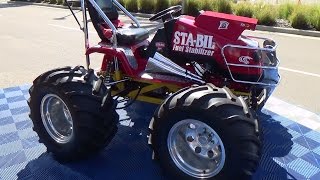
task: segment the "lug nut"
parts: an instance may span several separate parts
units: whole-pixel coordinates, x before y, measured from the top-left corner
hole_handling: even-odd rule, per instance
[[[192,136],[188,136],[187,139],[188,142],[190,142],[194,141],[194,138]]]
[[[190,123],[192,124],[189,124],[189,128],[191,129],[195,129],[196,128],[194,124]]]
[[[203,134],[206,134],[207,130],[206,128],[203,128]]]
[[[212,150],[209,150],[207,154],[209,158],[213,158],[214,154]]]
[[[215,136],[214,133],[210,133],[209,136],[212,138]]]
[[[195,151],[198,155],[201,151],[201,147],[196,147],[195,150]]]

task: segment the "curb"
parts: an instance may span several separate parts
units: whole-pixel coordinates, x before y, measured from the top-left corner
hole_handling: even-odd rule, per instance
[[[288,28],[274,27],[269,26],[257,25],[256,28],[256,30],[261,31],[273,32],[278,33],[290,34],[306,36],[315,37],[320,37],[320,32],[316,31],[305,30],[301,30],[292,28]],[[66,6],[52,4],[42,3],[27,2],[19,1],[7,1],[7,3],[14,4],[37,5],[35,6],[39,6],[50,7],[65,9],[68,9],[68,7]],[[153,16],[153,14],[137,13],[132,13],[132,15],[139,17],[145,18],[149,18]],[[81,8],[79,7],[70,7],[74,10],[81,10]],[[124,13],[123,12],[119,12],[119,14],[124,15]]]
[[[155,14],[151,14],[139,13],[132,13],[132,12],[130,13],[134,16],[145,18],[150,18]],[[119,11],[119,14],[123,15],[125,14],[121,11]]]
[[[287,28],[273,27],[269,26],[257,25],[256,28],[256,30],[263,31],[273,32],[280,33],[290,34],[306,36],[316,37],[320,37],[320,32],[316,31],[305,30],[301,30],[292,28]]]
[[[66,6],[53,4],[43,3],[28,2],[20,1],[10,1],[10,0],[6,2],[9,4],[18,4],[33,5],[45,7],[51,7],[55,8],[68,9],[68,7]],[[131,13],[132,15],[144,18],[149,18],[153,16],[154,14],[137,13]],[[74,10],[81,10],[81,7],[70,7]],[[126,15],[121,11],[119,11],[119,14],[124,15]]]
[[[68,9],[68,7],[66,6],[53,4],[43,3],[28,2],[18,1],[10,1],[10,0],[6,2],[9,4],[17,4],[32,5],[40,6],[45,7],[59,8],[62,9]],[[81,10],[81,8],[79,7],[70,7],[74,10]]]
[[[273,32],[278,33],[292,34],[297,35],[307,36],[316,37],[320,37],[320,31],[301,30],[300,29],[288,28],[274,27],[270,26],[258,25],[256,26],[256,30],[261,31]],[[136,13],[131,13],[132,15],[145,18],[149,18],[153,16],[154,14]],[[120,12],[120,14],[122,14],[123,15],[125,13]]]

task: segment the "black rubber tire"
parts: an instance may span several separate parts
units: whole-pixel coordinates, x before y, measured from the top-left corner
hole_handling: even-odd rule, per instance
[[[215,176],[208,179],[231,179],[250,179],[258,166],[260,159],[261,143],[259,139],[259,132],[258,121],[254,117],[243,99],[233,95],[228,88],[218,88],[210,84],[201,86],[194,86],[180,90],[164,101],[164,102],[155,113],[151,121],[149,126],[151,133],[149,137],[149,142],[154,152],[154,157],[159,163],[164,173],[169,177],[173,179],[197,179],[186,174],[177,167],[170,156],[167,144],[168,133],[173,126],[178,122],[184,119],[195,119],[204,122],[217,132],[221,139],[224,145],[226,153],[226,160],[223,169]]]
[[[61,162],[68,162],[84,158],[101,150],[112,140],[117,131],[117,124],[120,116],[115,112],[116,103],[112,100],[110,100],[105,108],[101,108],[103,96],[107,93],[107,89],[103,86],[97,95],[92,94],[93,83],[98,79],[93,73],[89,73],[82,67],[77,67],[73,68],[69,67],[65,67],[52,70],[42,74],[34,80],[33,85],[29,90],[30,96],[28,102],[30,109],[30,117],[34,125],[33,130],[39,135],[39,142],[44,144],[47,148],[47,152],[52,152],[55,158]],[[47,132],[42,122],[40,110],[41,101],[45,95],[48,93],[58,95],[66,104],[71,113],[73,120],[73,127],[74,133],[71,140],[65,144],[57,143]]]

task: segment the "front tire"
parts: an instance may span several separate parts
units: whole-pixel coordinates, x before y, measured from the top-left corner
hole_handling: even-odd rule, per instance
[[[106,88],[102,87],[100,91],[97,95],[93,95],[92,90],[93,85],[97,78],[93,72],[89,73],[82,67],[77,67],[73,68],[67,67],[65,68],[60,68],[49,71],[41,75],[34,81],[33,86],[29,89],[30,97],[28,102],[30,109],[30,117],[33,122],[34,130],[39,135],[39,142],[44,144],[47,148],[47,152],[52,152],[54,156],[58,161],[63,162],[77,160],[85,157],[97,152],[106,146],[113,138],[117,130],[117,125],[119,117],[115,110],[116,103],[111,99],[106,106],[101,107],[103,96],[108,93]]]
[[[153,149],[155,158],[160,164],[165,174],[174,179],[250,179],[257,167],[260,159],[260,151],[261,147],[259,137],[258,121],[253,117],[244,100],[235,96],[226,88],[218,88],[210,84],[202,86],[194,86],[190,88],[183,89],[169,97],[160,107],[156,112],[150,124],[151,133],[149,141]]]

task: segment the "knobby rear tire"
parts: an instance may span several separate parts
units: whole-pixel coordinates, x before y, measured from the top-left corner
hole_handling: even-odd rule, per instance
[[[47,151],[52,153],[57,160],[61,162],[65,162],[72,161],[84,158],[98,152],[100,150],[107,146],[117,132],[117,125],[119,117],[115,110],[116,104],[112,99],[103,109],[101,106],[103,97],[107,92],[106,88],[102,87],[99,93],[95,95],[92,94],[93,83],[99,79],[93,73],[89,73],[82,67],[79,66],[74,68],[68,67],[54,69],[45,73],[44,73],[35,79],[32,86],[29,91],[30,95],[28,102],[30,109],[30,117],[34,125],[33,130],[39,135],[39,142],[44,144],[47,148]],[[43,124],[41,116],[40,107],[43,97],[48,94],[54,94],[61,98],[65,103],[71,113],[73,121],[73,128],[74,134],[69,142],[63,144],[56,141],[49,135]]]
[[[176,165],[170,155],[167,143],[169,131],[174,125],[183,120],[188,119],[194,119],[202,122],[206,124],[216,131],[222,140],[225,149],[226,157],[225,163],[221,171],[216,175],[205,179],[250,179],[258,166],[260,158],[261,144],[259,137],[260,134],[258,125],[258,121],[253,115],[243,99],[235,96],[226,88],[218,88],[210,84],[200,86],[193,86],[189,88],[185,88],[170,96],[156,111],[149,125],[150,131],[149,142],[154,152],[154,157],[159,163],[166,175],[174,179],[197,179],[187,174],[180,169]]]

